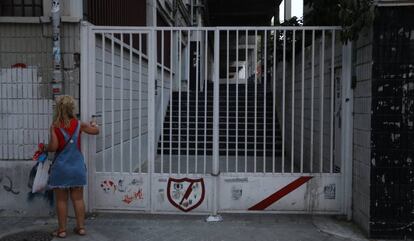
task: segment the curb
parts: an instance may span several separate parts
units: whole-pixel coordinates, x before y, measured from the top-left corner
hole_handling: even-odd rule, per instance
[[[369,239],[365,238],[363,234],[357,230],[352,227],[341,224],[339,224],[337,220],[336,220],[331,217],[316,216],[312,217],[312,224],[319,230],[319,231],[335,237],[356,241],[369,241]]]

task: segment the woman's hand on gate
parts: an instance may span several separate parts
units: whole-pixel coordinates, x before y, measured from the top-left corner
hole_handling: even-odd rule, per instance
[[[86,133],[89,134],[94,135],[98,135],[100,131],[98,127],[98,126],[95,121],[90,121],[90,123],[81,122],[81,131]]]

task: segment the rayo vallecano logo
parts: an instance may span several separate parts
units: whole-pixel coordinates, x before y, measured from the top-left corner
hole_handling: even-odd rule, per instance
[[[169,178],[168,182],[167,191],[167,195],[168,199],[172,205],[181,210],[187,212],[198,207],[203,202],[205,195],[205,189],[204,182],[202,178],[198,179],[182,178],[182,179]]]

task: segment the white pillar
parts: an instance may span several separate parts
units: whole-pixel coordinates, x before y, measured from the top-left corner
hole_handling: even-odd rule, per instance
[[[157,26],[157,0],[146,0],[146,14],[147,12],[146,21],[146,25],[149,26]]]
[[[72,17],[82,19],[83,15],[83,2],[78,0],[70,0],[69,3],[69,15]]]
[[[289,20],[292,16],[292,0],[284,0],[284,20]]]
[[[348,42],[348,44],[342,46],[342,83],[341,88],[342,94],[342,98],[341,102],[342,106],[342,130],[341,137],[342,135],[341,152],[341,171],[343,178],[343,210],[346,215],[348,220],[352,220],[352,188],[353,154],[353,115],[352,117],[353,109],[353,91],[351,87],[352,77],[351,75],[352,71],[352,43]]]

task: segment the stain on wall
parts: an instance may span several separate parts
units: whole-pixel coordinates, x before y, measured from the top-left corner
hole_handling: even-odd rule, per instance
[[[371,171],[370,232],[372,237],[392,238],[414,237],[414,167],[413,163],[414,153],[414,24],[413,17],[414,7],[384,7],[378,9],[379,14],[374,25],[372,102],[371,137]]]

